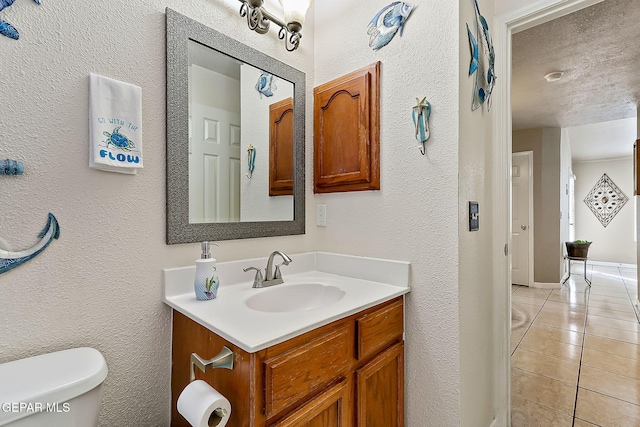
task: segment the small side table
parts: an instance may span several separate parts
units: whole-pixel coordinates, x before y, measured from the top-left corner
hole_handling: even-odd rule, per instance
[[[584,279],[585,281],[588,285],[588,287],[591,287],[592,282],[587,278],[587,270],[586,270],[588,258],[576,257],[565,256],[564,258],[567,262],[567,266],[568,276],[563,280],[562,285],[563,285],[568,281],[571,276],[571,261],[579,261],[584,263]]]

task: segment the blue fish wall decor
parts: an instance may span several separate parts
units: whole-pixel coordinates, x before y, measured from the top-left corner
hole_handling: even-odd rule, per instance
[[[20,39],[19,38],[19,34],[18,30],[9,23],[1,19],[0,20],[0,34],[16,40]],[[0,0],[0,11],[12,5],[15,0]],[[39,5],[41,4],[41,0],[33,0]]]
[[[261,100],[263,95],[267,97],[273,96],[273,90],[276,90],[277,88],[274,82],[275,77],[271,74],[263,71],[260,76],[255,86],[256,90],[259,92]]]
[[[9,175],[11,176],[16,175],[20,175],[24,173],[24,165],[22,162],[10,159],[0,160],[0,175]]]
[[[495,54],[489,30],[488,24],[484,16],[480,12],[477,0],[474,0],[475,21],[475,35],[467,23],[467,33],[469,40],[471,55],[471,61],[469,71],[469,75],[475,77],[473,93],[472,94],[472,110],[479,108],[486,102],[488,112],[491,107],[491,96],[495,83],[496,76],[494,72],[495,60]]]
[[[370,22],[368,26],[367,34],[370,36],[369,45],[373,50],[377,50],[387,45],[393,38],[398,31],[401,37],[402,35],[404,23],[406,22],[414,8],[415,7],[406,3],[397,1],[390,4],[378,12]]]
[[[31,248],[16,252],[11,252],[6,250],[0,249],[0,274],[7,272],[25,263],[38,255],[47,248],[53,239],[58,239],[60,234],[60,230],[58,222],[53,214],[49,213],[46,226],[38,236],[41,240]]]

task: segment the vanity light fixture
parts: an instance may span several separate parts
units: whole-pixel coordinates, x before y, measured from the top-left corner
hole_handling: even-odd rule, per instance
[[[563,77],[564,73],[563,71],[554,71],[556,72],[551,72],[545,75],[544,77],[547,82],[551,83],[559,80]]]
[[[265,34],[269,29],[270,23],[272,22],[281,27],[278,36],[280,40],[284,39],[287,51],[291,52],[297,49],[302,36],[301,31],[308,8],[312,5],[313,0],[278,0],[283,7],[285,22],[277,18],[263,7],[264,0],[239,0],[242,4],[240,8],[240,16],[247,18],[248,27],[252,30],[260,34]]]

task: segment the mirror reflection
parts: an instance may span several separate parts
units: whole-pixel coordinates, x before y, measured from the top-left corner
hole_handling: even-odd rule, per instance
[[[189,111],[189,156],[189,223],[291,221],[294,217],[293,188],[294,153],[294,130],[293,107],[294,87],[292,83],[189,39],[188,107]]]

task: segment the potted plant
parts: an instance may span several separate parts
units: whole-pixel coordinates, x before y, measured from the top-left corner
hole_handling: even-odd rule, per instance
[[[573,242],[565,242],[568,257],[575,258],[587,258],[589,248],[592,242],[584,240],[577,240]]]

